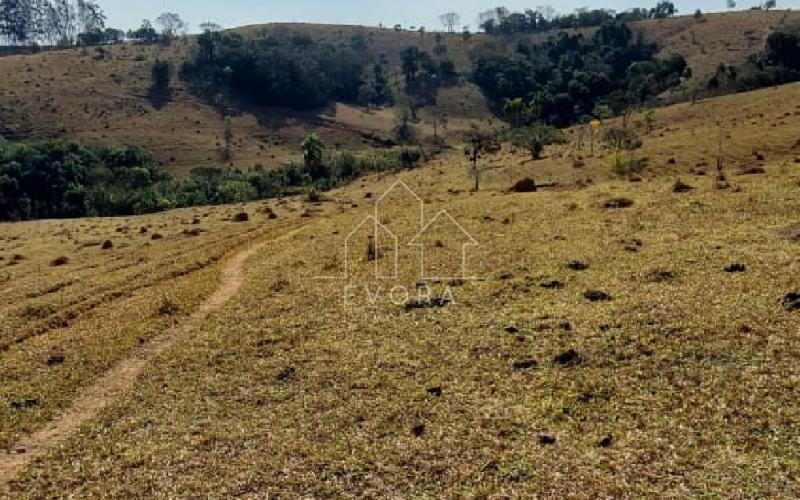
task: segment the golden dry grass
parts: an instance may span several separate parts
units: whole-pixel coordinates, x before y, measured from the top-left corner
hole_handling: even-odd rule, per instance
[[[800,88],[794,85],[658,111],[658,129],[645,138],[640,154],[652,157],[640,183],[612,179],[600,150],[577,174],[587,187],[579,187],[561,148],[547,149],[545,161],[530,162],[508,151],[481,161],[486,170],[482,190],[473,194],[462,154],[456,150],[415,171],[366,178],[329,194],[319,206],[293,199],[294,213],[282,208],[282,227],[307,227],[291,240],[269,244],[251,262],[242,294],[148,368],[133,391],[108,408],[65,445],[31,467],[11,485],[14,496],[147,497],[356,497],[653,496],[796,497],[800,491],[800,418],[796,412],[800,317],[780,304],[786,293],[798,290],[798,243],[790,238],[800,210],[800,165],[782,161],[799,155],[797,115],[777,116]],[[366,234],[356,232],[348,282],[316,279],[343,272],[343,240],[373,209],[373,204],[399,177],[425,201],[426,220],[446,208],[481,245],[469,250],[469,271],[483,280],[426,282],[439,295],[449,286],[455,303],[439,308],[409,310],[386,294],[392,286],[417,287],[416,254],[404,247],[397,281],[373,281]],[[419,222],[414,198],[398,191],[383,202],[380,220],[397,235],[413,234]],[[714,189],[710,175],[693,175],[700,160],[713,166],[717,119],[729,133],[731,190]],[[505,194],[511,182],[526,176],[559,182],[561,188],[525,194]],[[765,154],[763,175],[737,175],[735,169],[754,148]],[[187,277],[192,298],[213,284],[213,266],[207,276]],[[30,378],[37,391],[62,382],[44,372]],[[632,200],[629,209],[604,208],[613,197]],[[612,300],[591,302],[585,292],[604,291]],[[678,177],[695,189],[686,193],[672,192]],[[96,343],[115,332],[109,329],[85,335]],[[392,248],[381,241],[379,265],[385,265]],[[383,291],[373,306],[362,287]],[[444,236],[440,252],[460,249]],[[353,286],[351,301],[343,302],[345,284]],[[571,260],[587,264],[584,271],[569,269]],[[34,223],[10,226],[31,234]],[[117,221],[99,221],[108,235]],[[743,264],[745,272],[725,272],[732,264]],[[234,226],[219,221],[218,237]],[[131,321],[122,307],[116,323]],[[23,397],[21,379],[12,396]],[[40,259],[66,252],[61,246]],[[92,378],[91,370],[74,388]]]
[[[30,140],[61,138],[104,144],[137,144],[153,152],[158,161],[180,176],[194,166],[223,164],[224,118],[215,109],[190,94],[178,80],[173,84],[174,100],[158,111],[147,100],[151,65],[156,58],[170,60],[176,69],[194,43],[191,39],[168,48],[129,46],[67,50],[23,56],[0,57],[0,133],[12,138]],[[370,147],[363,137],[364,131],[387,135],[394,124],[394,110],[367,113],[343,105],[311,114],[271,108],[251,109],[232,121],[234,139],[232,163],[238,167],[281,165],[300,158],[299,145],[306,133],[317,132],[331,145],[337,144],[344,149],[364,149]],[[678,52],[686,56],[697,80],[703,80],[719,63],[738,64],[762,48],[771,28],[799,19],[796,12],[774,11],[706,15],[706,22],[699,23],[689,16],[635,23],[634,27],[664,46],[663,55]],[[272,32],[305,33],[322,42],[346,43],[358,32],[368,37],[375,48],[397,64],[401,50],[413,44],[432,51],[435,34],[427,33],[423,39],[418,33],[364,27],[297,24],[277,24],[238,28],[246,34],[265,29]],[[484,97],[473,85],[467,84],[441,92],[438,112],[447,117],[450,123],[443,136],[453,144],[471,123],[491,117]],[[464,75],[470,73],[469,50],[484,38],[478,34],[465,42],[460,35],[444,36],[449,55]],[[424,136],[433,133],[429,123],[418,126]],[[551,33],[533,35],[536,40],[545,40]],[[579,30],[590,35],[592,29]]]
[[[259,204],[248,207],[250,222],[231,222],[231,216],[242,211],[241,207],[217,207],[181,210],[152,216],[110,219],[84,219],[72,221],[45,221],[1,225],[0,232],[0,395],[0,447],[9,448],[20,434],[34,431],[70,404],[76,392],[134,349],[189,314],[216,286],[220,261],[253,240],[278,231],[301,214],[294,203],[270,204],[278,215],[278,220],[269,220]],[[51,264],[60,257],[66,257],[67,263],[58,267]],[[113,249],[101,249],[104,241],[112,241]]]

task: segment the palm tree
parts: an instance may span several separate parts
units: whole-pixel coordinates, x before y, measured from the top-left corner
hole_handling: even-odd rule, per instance
[[[324,161],[325,144],[317,134],[313,133],[306,136],[301,146],[304,154],[304,158],[305,166],[311,177],[316,179],[324,176],[323,159]]]

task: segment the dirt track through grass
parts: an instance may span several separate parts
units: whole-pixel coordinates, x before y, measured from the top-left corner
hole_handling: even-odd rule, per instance
[[[220,286],[199,307],[196,311],[183,322],[169,329],[132,353],[107,372],[75,400],[74,404],[42,429],[16,443],[7,454],[0,455],[0,494],[12,479],[34,461],[45,456],[49,451],[75,433],[81,426],[132,386],[147,364],[157,356],[171,348],[179,338],[197,330],[211,313],[219,309],[240,290],[244,277],[246,261],[269,243],[289,239],[301,231],[302,227],[277,238],[256,244],[236,254],[223,267]]]

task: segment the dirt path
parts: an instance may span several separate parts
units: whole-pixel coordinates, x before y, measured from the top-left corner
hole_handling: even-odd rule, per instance
[[[95,416],[98,412],[133,386],[137,378],[152,359],[171,348],[180,338],[200,328],[209,314],[220,308],[239,291],[243,283],[245,262],[268,244],[289,239],[304,229],[298,228],[276,239],[259,243],[234,255],[225,264],[221,274],[221,282],[218,288],[182,323],[168,330],[136,350],[117,364],[76,398],[73,405],[40,430],[22,439],[11,448],[13,452],[0,455],[0,495],[7,487],[9,482],[32,462],[45,456],[49,451],[72,435],[86,422]]]

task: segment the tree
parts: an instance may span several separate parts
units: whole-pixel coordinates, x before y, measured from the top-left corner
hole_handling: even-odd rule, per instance
[[[234,140],[234,136],[232,126],[232,120],[230,116],[226,116],[224,120],[223,137],[224,142],[223,157],[223,161],[230,161],[232,157],[232,148]]]
[[[38,28],[35,6],[32,0],[0,0],[0,36],[6,39],[13,45],[24,45],[33,40],[37,34]]]
[[[403,106],[397,113],[395,131],[395,135],[398,141],[403,144],[407,144],[415,142],[416,138],[416,132],[411,122],[414,117],[414,112],[411,106]]]
[[[674,4],[670,1],[660,1],[652,10],[652,18],[660,19],[673,16],[677,11]]]
[[[420,51],[415,47],[410,47],[401,52],[401,63],[402,69],[407,85],[412,84],[416,79],[419,68]]]
[[[736,8],[737,4],[735,0],[726,0],[726,5],[728,10],[732,10]]]
[[[312,133],[305,138],[301,146],[303,151],[305,167],[312,179],[319,179],[325,176],[325,169],[323,164],[324,160],[325,144],[318,135]]]
[[[82,32],[89,32],[102,31],[105,27],[106,16],[101,7],[96,2],[83,0],[77,0],[77,19],[80,25],[79,30]]]
[[[140,42],[145,43],[153,43],[158,39],[158,35],[152,24],[148,19],[144,19],[140,27],[136,30],[129,32],[129,37]]]
[[[490,132],[480,129],[477,125],[473,125],[466,134],[465,141],[468,145],[465,150],[465,154],[471,164],[470,173],[473,177],[475,184],[474,191],[480,191],[480,170],[478,165],[478,161],[483,154],[493,148],[494,138]]]
[[[796,70],[800,70],[800,30],[781,29],[770,34],[767,39],[766,55],[766,59],[772,64]]]
[[[655,111],[652,109],[647,109],[643,111],[643,118],[645,123],[646,133],[650,134],[655,124]]]
[[[165,38],[169,39],[184,35],[188,32],[188,24],[183,20],[179,14],[171,12],[164,12],[154,21],[161,29],[161,33]]]
[[[459,14],[455,12],[447,12],[449,13],[442,14],[439,18],[443,26],[448,33],[455,33],[456,26],[460,24],[461,19]]]
[[[503,112],[513,128],[517,128],[522,126],[523,118],[526,108],[523,98],[516,98],[514,99],[507,99],[503,108]]]
[[[776,0],[766,0],[764,4],[764,8],[765,10],[769,10],[775,8],[777,4],[776,5]]]
[[[78,30],[76,8],[70,0],[53,0],[53,3],[47,3],[45,17],[47,25],[47,30],[50,34],[50,38],[60,45],[72,45],[73,41]]]
[[[214,22],[210,21],[207,21],[202,23],[198,26],[201,31],[205,33],[210,32],[217,32],[223,30],[222,26]]]
[[[156,109],[160,109],[170,99],[170,83],[172,72],[170,64],[166,61],[156,60],[151,69],[151,77],[150,98],[151,102]]]

